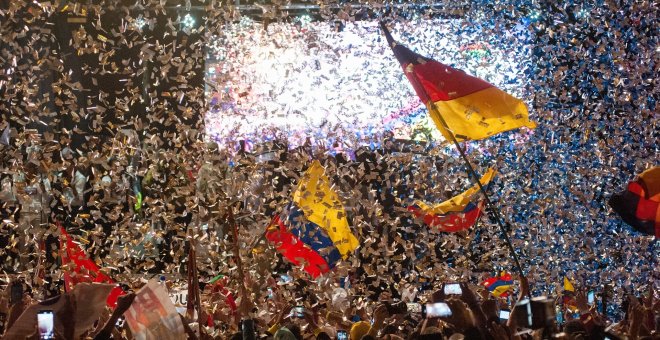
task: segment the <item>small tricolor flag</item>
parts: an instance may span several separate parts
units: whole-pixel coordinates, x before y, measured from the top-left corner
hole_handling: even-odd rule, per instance
[[[510,274],[503,271],[499,276],[489,278],[485,280],[482,284],[493,296],[498,297],[507,297],[512,288],[513,284],[512,278]]]
[[[535,128],[536,124],[530,120],[526,105],[520,100],[512,96],[481,79],[469,75],[462,71],[428,58],[421,56],[395,41],[384,23],[380,23],[387,41],[420,99],[428,108],[430,115],[440,132],[450,141],[452,136],[445,128],[441,121],[440,114],[457,140],[477,140],[486,138],[502,132],[524,127]]]
[[[358,247],[358,241],[349,228],[344,208],[336,192],[332,190],[329,180],[324,173],[324,169],[318,161],[314,161],[301,180],[293,196],[293,201],[282,214],[274,217],[266,233],[266,238],[275,245],[279,252],[294,264],[302,266],[311,276],[315,278],[331,270],[340,259],[345,258]]]
[[[655,166],[639,175],[637,179],[628,184],[627,190],[612,196],[608,202],[614,211],[619,214],[624,221],[638,231],[648,235],[655,235],[656,238],[660,238],[660,166]]]
[[[450,199],[438,204],[432,206],[420,201],[416,201],[414,205],[408,208],[417,217],[423,216],[424,222],[432,226],[439,226],[441,231],[456,231],[466,229],[473,225],[476,221],[481,213],[483,206],[483,200],[477,203],[473,203],[474,196],[479,190],[479,186],[476,184],[462,193]],[[486,186],[493,178],[496,172],[493,168],[489,168],[487,172],[481,177],[480,182],[482,186]]]
[[[408,210],[412,212],[415,217],[423,219],[424,223],[431,227],[436,227],[439,231],[446,232],[457,232],[468,229],[473,226],[481,215],[483,209],[484,201],[482,200],[475,204],[472,202],[468,203],[462,211],[449,213],[443,215],[427,214],[416,205],[408,207]]]

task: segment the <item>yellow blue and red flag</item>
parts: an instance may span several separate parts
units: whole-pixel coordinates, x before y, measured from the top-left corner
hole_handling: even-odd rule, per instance
[[[510,291],[512,290],[513,284],[512,276],[509,273],[503,272],[498,276],[489,278],[485,280],[482,284],[493,296],[498,297],[504,297],[508,296]]]
[[[468,229],[474,225],[483,211],[484,202],[483,200],[476,203],[472,202],[468,203],[462,211],[458,212],[453,212],[445,214],[441,214],[425,213],[418,205],[409,206],[407,210],[411,211],[416,218],[421,218],[425,224],[431,227],[434,227],[443,232],[457,232]]]
[[[266,238],[275,245],[278,251],[290,261],[296,265],[303,266],[304,270],[313,277],[317,277],[331,270],[340,259],[345,258],[358,247],[358,241],[349,228],[345,210],[337,194],[332,188],[323,167],[318,161],[314,161],[301,180],[293,196],[293,200],[282,213],[274,217],[266,233]]]
[[[412,205],[407,208],[417,217],[423,219],[424,223],[432,227],[437,227],[440,231],[449,232],[455,232],[467,229],[474,225],[483,210],[484,200],[474,203],[474,197],[480,189],[477,184],[458,195],[450,199],[435,205],[430,205],[418,200]],[[496,173],[493,168],[489,168],[480,180],[481,185],[485,186],[492,180]]]

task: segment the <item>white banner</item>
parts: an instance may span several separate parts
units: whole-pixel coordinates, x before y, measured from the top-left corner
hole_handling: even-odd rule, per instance
[[[134,336],[138,340],[154,340],[158,339],[173,340],[183,340],[187,339],[182,322],[164,286],[159,284],[155,281],[151,280],[141,289],[137,292],[136,297],[130,308],[124,315],[129,326]]]

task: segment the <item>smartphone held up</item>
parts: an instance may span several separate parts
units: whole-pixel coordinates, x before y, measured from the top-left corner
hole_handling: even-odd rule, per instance
[[[49,310],[43,310],[38,312],[37,316],[37,320],[39,333],[39,339],[54,339],[55,332],[54,331],[54,318],[53,311]]]
[[[447,295],[462,295],[463,292],[459,283],[448,283],[444,285],[444,294]]]
[[[452,315],[450,307],[444,302],[437,302],[435,303],[427,304],[425,308],[425,313],[427,318],[432,318],[439,317],[437,318],[448,317]]]

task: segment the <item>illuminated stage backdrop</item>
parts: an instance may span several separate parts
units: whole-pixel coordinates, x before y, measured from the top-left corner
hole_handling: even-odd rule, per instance
[[[347,24],[339,31],[334,23],[299,20],[295,23],[263,25],[245,18],[239,23],[228,25],[221,36],[214,37],[208,49],[207,70],[207,96],[210,110],[206,115],[207,138],[220,142],[221,146],[233,148],[237,140],[246,139],[251,146],[278,136],[288,138],[291,147],[301,144],[309,137],[313,143],[328,145],[338,139],[351,146],[368,143],[369,137],[390,130],[399,138],[428,138],[428,131],[433,131],[433,138],[441,138],[431,126],[427,114],[388,47],[376,21],[361,21]],[[410,21],[393,27],[394,38],[418,52],[482,78],[521,98],[531,98],[525,93],[530,63],[515,56],[531,55],[528,32],[523,25],[516,26],[496,37],[483,35],[478,27],[460,19]],[[504,43],[504,36],[513,37],[519,46]],[[529,49],[529,53],[520,53],[520,49]]]

